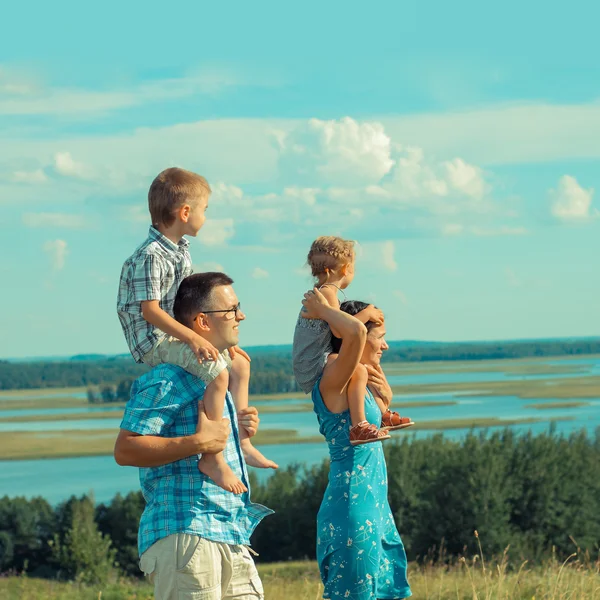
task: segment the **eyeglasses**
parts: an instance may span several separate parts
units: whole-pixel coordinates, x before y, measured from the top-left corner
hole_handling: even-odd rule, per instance
[[[205,314],[220,313],[224,313],[225,319],[230,320],[236,317],[238,313],[241,313],[241,303],[238,303],[236,306],[229,309],[215,310],[201,311]]]

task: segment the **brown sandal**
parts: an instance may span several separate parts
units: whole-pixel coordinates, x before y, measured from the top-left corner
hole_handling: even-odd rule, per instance
[[[388,409],[382,416],[381,429],[387,431],[397,430],[406,428],[415,424],[410,418],[406,417],[402,417],[396,412]]]
[[[366,420],[350,428],[350,441],[351,445],[358,445],[375,442],[391,438],[386,431],[379,429],[374,425],[367,422]]]

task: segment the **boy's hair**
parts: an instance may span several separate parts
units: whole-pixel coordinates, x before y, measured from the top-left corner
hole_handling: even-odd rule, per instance
[[[307,257],[307,262],[311,269],[312,275],[315,277],[322,275],[345,264],[352,263],[355,257],[354,246],[355,242],[351,240],[347,240],[334,236],[321,236],[315,240],[312,244]]]
[[[212,291],[215,287],[231,285],[233,281],[230,277],[223,273],[219,272],[205,272],[190,275],[183,280],[178,289],[174,303],[173,312],[176,320],[187,327],[191,326],[196,315],[204,310],[211,310]]]
[[[342,302],[340,305],[340,310],[352,316],[354,316],[369,306],[366,302],[354,300]],[[342,343],[342,339],[335,337],[332,332],[331,337],[332,353],[339,353]],[[368,332],[376,325],[373,321],[370,321],[365,324]]]
[[[192,197],[208,198],[212,190],[205,178],[195,173],[179,168],[173,167],[162,171],[153,181],[148,191],[148,203],[153,227],[161,224],[168,227],[175,221],[174,211],[190,201]]]

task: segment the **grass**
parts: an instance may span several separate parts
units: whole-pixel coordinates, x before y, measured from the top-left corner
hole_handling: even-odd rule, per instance
[[[409,565],[409,581],[414,599],[433,600],[597,600],[600,596],[600,578],[599,565],[576,555],[563,563],[552,561],[540,566],[529,567],[527,563],[511,565],[505,559],[489,564],[482,560],[482,554],[449,566],[425,566]],[[0,598],[7,600],[153,600],[152,586],[143,581],[125,579],[103,586],[87,586],[74,583],[63,583],[20,576],[0,578]],[[306,561],[258,565],[267,600],[321,600],[323,590],[316,563]]]
[[[523,406],[523,408],[528,409],[535,409],[539,410],[552,409],[566,409],[583,407],[590,406],[590,402],[543,402],[545,403],[528,404]]]

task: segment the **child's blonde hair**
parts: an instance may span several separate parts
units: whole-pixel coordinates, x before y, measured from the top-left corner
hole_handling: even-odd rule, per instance
[[[355,258],[355,253],[354,248],[355,242],[351,240],[346,240],[336,236],[321,236],[315,240],[312,244],[307,257],[307,262],[311,269],[312,274],[315,278],[324,275],[328,276],[330,271],[338,268],[346,264],[353,263]]]
[[[195,173],[179,168],[173,167],[162,171],[153,181],[148,192],[148,204],[153,226],[162,225],[169,227],[175,220],[175,211],[195,197],[202,199],[208,198],[211,192],[211,188],[205,178]]]

